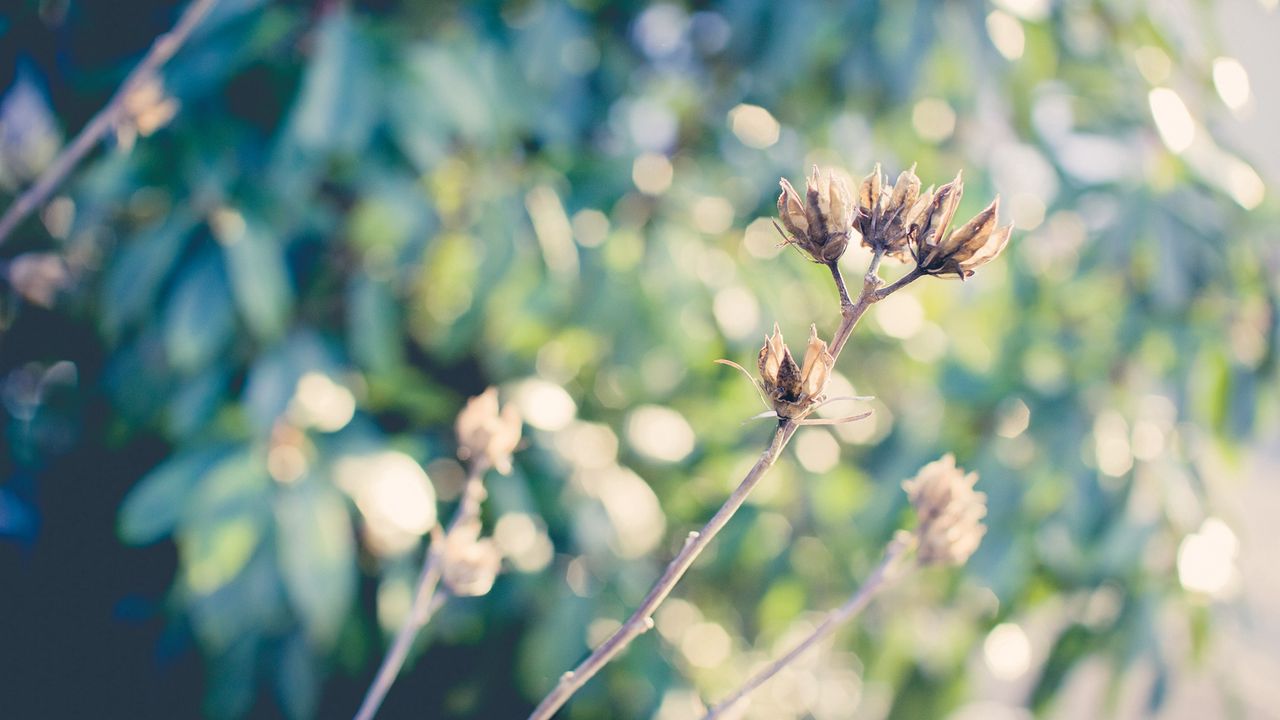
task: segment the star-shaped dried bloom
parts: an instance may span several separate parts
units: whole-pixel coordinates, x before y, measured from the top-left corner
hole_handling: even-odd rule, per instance
[[[931,200],[928,214],[913,236],[912,251],[919,268],[928,274],[937,275],[953,274],[963,279],[972,275],[977,268],[991,261],[1003,250],[1011,235],[1012,225],[997,228],[999,197],[968,222],[953,231],[948,230],[963,192],[963,184],[959,173],[954,181],[939,188]]]
[[[457,417],[455,427],[459,446],[458,455],[464,459],[486,457],[489,463],[501,473],[508,474],[512,468],[511,457],[521,438],[522,423],[518,410],[510,403],[500,410],[497,389],[491,386],[483,393],[470,399]]]
[[[777,205],[783,236],[787,243],[795,245],[816,262],[827,264],[836,262],[847,248],[852,229],[854,211],[852,198],[844,180],[829,169],[824,175],[815,164],[807,182],[805,194],[803,198],[785,178],[780,179],[781,192],[778,198]]]
[[[766,338],[758,359],[761,385],[768,401],[780,418],[800,418],[807,414],[814,405],[822,401],[835,360],[828,350],[827,343],[819,338],[815,326],[811,326],[811,333],[802,364],[797,364],[785,343],[779,328],[775,323],[773,335]]]
[[[966,473],[955,465],[954,455],[948,454],[940,459],[924,466],[914,478],[902,484],[918,517],[918,524],[915,532],[918,544],[917,560],[924,565],[939,564],[961,565],[972,555],[987,530],[981,521],[986,514],[986,495],[973,489],[978,477],[976,473]]]
[[[909,238],[913,228],[917,227],[930,203],[932,195],[931,189],[922,196],[920,192],[921,182],[914,172],[915,166],[902,172],[892,186],[886,184],[879,163],[862,182],[859,189],[855,226],[861,234],[863,245],[890,257],[905,262],[910,259]]]

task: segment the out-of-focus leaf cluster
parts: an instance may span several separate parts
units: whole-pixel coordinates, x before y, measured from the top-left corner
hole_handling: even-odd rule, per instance
[[[927,185],[966,170],[965,218],[999,191],[1016,227],[1008,252],[967,284],[926,279],[874,308],[844,354],[829,394],[875,394],[873,419],[833,429],[809,428],[656,619],[658,627],[575,698],[568,716],[679,717],[696,693],[714,697],[853,587],[906,515],[899,481],[946,450],[977,471],[990,504],[989,533],[962,578],[935,573],[890,594],[856,633],[755,704],[762,717],[844,717],[851,706],[892,717],[938,717],[964,704],[991,675],[993,625],[1030,634],[1045,652],[1024,662],[1025,702],[1046,708],[1092,657],[1117,668],[1156,667],[1151,704],[1188,657],[1157,639],[1170,616],[1197,624],[1201,598],[1178,585],[1175,552],[1229,490],[1207,468],[1275,419],[1276,257],[1264,255],[1263,228],[1276,214],[1242,190],[1236,155],[1173,154],[1160,142],[1147,98],[1153,86],[1133,58],[1184,57],[1171,29],[1121,3],[906,3],[728,2],[704,7],[548,1],[530,3],[299,5],[225,2],[163,74],[182,109],[170,124],[126,151],[110,150],[75,174],[56,216],[27,227],[77,264],[84,280],[60,308],[92,317],[109,360],[100,380],[120,438],[156,433],[171,445],[171,456],[137,484],[120,511],[120,538],[139,545],[171,537],[181,556],[169,609],[188,624],[209,664],[209,712],[239,716],[265,683],[290,717],[312,716],[326,674],[366,670],[407,607],[420,544],[387,541],[371,524],[411,528],[423,518],[379,511],[379,491],[455,499],[462,480],[449,430],[464,397],[496,382],[520,407],[532,435],[511,477],[492,479],[485,520],[517,573],[504,575],[486,599],[462,602],[433,623],[429,642],[473,647],[475,691],[447,707],[460,718],[519,713],[636,604],[675,541],[713,511],[759,450],[768,429],[741,421],[759,410],[750,387],[711,361],[722,356],[749,363],[767,326],[834,328],[839,309],[825,269],[781,248],[768,220],[779,175],[800,179],[812,162],[844,166],[857,178],[879,160],[892,175],[914,162]],[[1201,68],[1188,60],[1169,69],[1199,117],[1220,115]],[[482,661],[515,650],[515,675],[486,672]],[[860,277],[868,253],[851,249],[845,273]],[[2,180],[22,171],[5,150]]]

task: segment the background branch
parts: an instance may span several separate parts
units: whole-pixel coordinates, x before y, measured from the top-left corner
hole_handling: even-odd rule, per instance
[[[813,632],[785,654],[761,670],[709,711],[703,720],[718,718],[814,646],[831,636],[836,630],[859,614],[879,591],[883,589],[901,573],[894,572],[897,561],[911,546],[910,542],[895,540],[891,541],[881,562],[872,572],[866,581],[844,605],[830,612]]]
[[[414,599],[409,613],[390,646],[355,716],[355,720],[371,720],[377,712],[400,671],[419,631],[427,624],[434,613],[446,600],[447,591],[437,589],[442,576],[441,549],[434,539],[426,552]],[[482,480],[489,464],[485,456],[481,454],[471,462],[462,496],[446,531],[446,535],[463,524],[479,517],[481,503],[486,495]]]
[[[108,102],[85,126],[72,142],[66,146],[30,187],[11,204],[0,218],[0,245],[4,242],[12,232],[31,212],[44,203],[71,171],[120,121],[125,110],[125,100],[129,94],[155,76],[163,65],[175,55],[218,0],[192,0],[172,29],[157,38],[141,61],[130,73]]]

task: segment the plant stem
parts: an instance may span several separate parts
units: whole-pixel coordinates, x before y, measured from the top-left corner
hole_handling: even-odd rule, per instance
[[[529,720],[548,720],[592,677],[612,659],[618,655],[635,639],[653,626],[652,614],[663,602],[699,555],[742,505],[751,491],[774,463],[797,429],[796,423],[783,419],[767,448],[731,495],[700,531],[690,533],[683,547],[627,621],[575,668],[561,676],[556,685],[529,716]],[[870,305],[909,283],[914,277],[909,276],[881,290],[878,275],[881,253],[873,257],[864,280],[863,288],[856,302],[848,302],[848,293],[836,263],[828,264],[842,297],[842,321],[829,348],[833,358],[837,358],[857,322]]]
[[[838,628],[852,619],[864,609],[878,592],[899,575],[895,571],[897,562],[910,547],[910,543],[894,540],[887,548],[884,558],[854,595],[842,606],[830,612],[814,631],[789,651],[752,676],[748,681],[707,712],[703,720],[718,718],[814,646],[832,635]]]
[[[682,549],[671,562],[641,603],[624,624],[599,646],[575,669],[562,675],[555,688],[547,695],[530,716],[530,720],[544,720],[551,717],[573,694],[614,657],[623,651],[630,642],[653,626],[652,614],[666,598],[697,557],[743,504],[751,491],[774,463],[798,427],[789,420],[781,420],[769,445],[742,481],[716,513],[700,531],[689,533]]]
[[[44,203],[70,172],[119,121],[124,111],[124,99],[135,89],[153,77],[158,71],[181,47],[218,0],[192,0],[172,29],[155,40],[145,56],[126,78],[108,102],[85,126],[72,142],[65,147],[34,183],[7,208],[0,220],[0,243],[4,242],[21,221],[37,207]]]
[[[355,716],[355,720],[371,720],[377,712],[403,665],[418,633],[447,598],[447,592],[436,589],[442,576],[441,555],[434,541],[426,552],[413,603],[404,623],[397,632]],[[478,517],[481,503],[486,495],[482,481],[489,464],[482,455],[471,462],[460,501],[450,521],[446,534],[463,523]]]

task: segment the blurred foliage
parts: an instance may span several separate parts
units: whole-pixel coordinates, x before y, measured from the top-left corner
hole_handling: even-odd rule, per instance
[[[119,512],[119,536],[125,544],[176,543],[180,563],[163,609],[197,644],[208,666],[207,714],[240,717],[265,693],[286,717],[317,715],[326,677],[368,678],[406,605],[422,546],[391,552],[376,543],[363,497],[369,457],[408,456],[425,468],[446,507],[460,488],[450,424],[465,397],[496,383],[524,409],[530,438],[511,477],[493,477],[485,514],[513,568],[486,598],[453,602],[425,633],[418,670],[394,689],[448,717],[509,717],[528,709],[601,631],[635,605],[678,540],[716,508],[769,436],[749,387],[713,359],[751,360],[773,320],[798,337],[811,320],[830,333],[839,311],[826,271],[778,248],[767,221],[781,174],[797,180],[814,161],[863,174],[878,160],[891,174],[915,161],[927,184],[966,171],[965,217],[999,191],[1018,228],[1008,253],[966,283],[925,280],[873,310],[841,362],[842,381],[878,398],[868,423],[802,430],[792,450],[658,615],[658,627],[581,692],[565,717],[680,717],[693,696],[717,697],[806,621],[850,593],[905,515],[899,481],[947,450],[980,474],[991,503],[990,534],[963,573],[931,572],[900,585],[831,651],[755,705],[760,716],[938,718],[984,694],[983,639],[995,624],[1018,623],[1040,647],[1022,700],[1044,712],[1089,663],[1110,667],[1098,702],[1115,702],[1130,668],[1151,669],[1139,691],[1155,708],[1189,650],[1165,639],[1169,622],[1202,637],[1203,598],[1178,584],[1174,550],[1213,510],[1237,447],[1276,421],[1277,265],[1262,245],[1276,209],[1253,198],[1248,167],[1207,132],[1226,115],[1208,81],[1214,39],[1130,2],[851,2],[731,0],[694,7],[579,1],[312,4],[223,0],[163,76],[180,109],[166,128],[108,149],[78,170],[57,200],[6,244],[5,255],[57,251],[75,280],[51,311],[92,323],[92,337],[6,352],[7,473],[36,480],[48,459],[88,441],[125,454],[142,437],[163,439],[169,455],[132,489]],[[19,60],[0,115],[3,192],[23,187],[74,127],[49,102],[50,68]],[[1153,84],[1172,84],[1199,117],[1197,145],[1177,155],[1160,142],[1147,100]],[[93,61],[58,68],[58,93],[102,102],[135,57]],[[20,3],[0,13],[0,37],[38,21],[75,28],[98,17],[83,3]],[[39,510],[32,484],[0,483],[0,533],[30,539]],[[106,401],[111,419],[99,435],[77,432],[81,406]],[[12,328],[47,317],[14,290],[4,312]],[[861,275],[866,252],[848,254],[845,273]],[[429,669],[453,646],[450,672]]]

